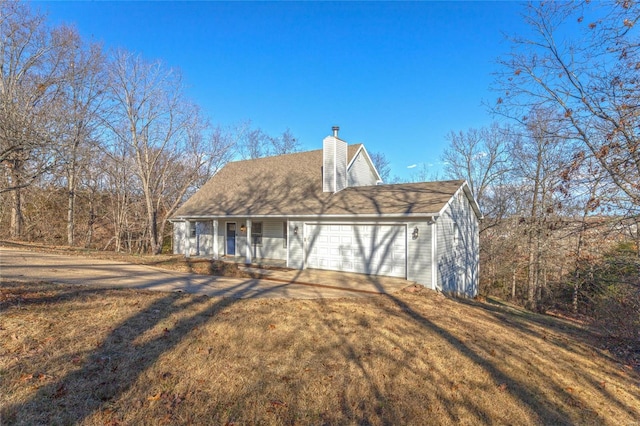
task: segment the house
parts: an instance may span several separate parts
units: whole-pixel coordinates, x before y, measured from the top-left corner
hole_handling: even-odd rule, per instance
[[[293,269],[314,268],[399,277],[421,284],[428,288],[462,295],[475,296],[478,290],[479,256],[479,222],[481,214],[466,182],[460,180],[384,185],[363,144],[349,145],[338,137],[338,127],[333,127],[333,135],[324,138],[322,150],[317,150],[228,163],[185,203],[173,216],[174,234],[174,253],[209,257],[238,256],[251,263],[259,259],[280,259]]]

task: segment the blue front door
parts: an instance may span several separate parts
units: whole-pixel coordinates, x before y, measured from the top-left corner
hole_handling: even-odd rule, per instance
[[[236,252],[235,248],[236,242],[236,223],[226,223],[226,254],[231,256],[235,256]]]

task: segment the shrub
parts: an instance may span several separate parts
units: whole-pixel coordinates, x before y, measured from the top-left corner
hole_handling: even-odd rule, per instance
[[[640,341],[640,259],[637,255],[637,249],[632,242],[622,242],[605,254],[601,260],[594,264],[585,266],[589,268],[580,274],[584,278],[580,291],[582,312],[592,318],[594,325],[612,337]]]

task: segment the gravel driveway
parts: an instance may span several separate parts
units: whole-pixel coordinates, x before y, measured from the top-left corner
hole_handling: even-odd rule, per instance
[[[237,298],[281,298],[304,299],[347,297],[365,297],[368,295],[332,288],[324,288],[294,283],[285,283],[261,279],[241,279],[176,272],[153,267],[108,260],[102,260],[79,256],[69,256],[2,247],[0,247],[0,279],[4,281],[44,281],[57,283],[78,284],[105,287],[118,287],[172,292],[177,291],[214,296]]]

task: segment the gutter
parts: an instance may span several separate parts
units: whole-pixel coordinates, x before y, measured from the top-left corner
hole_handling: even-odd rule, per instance
[[[324,215],[320,214],[314,215],[287,214],[273,215],[254,215],[250,214],[232,215],[186,215],[170,218],[169,222],[176,222],[188,220],[207,219],[223,219],[260,218],[285,218],[308,219],[351,219],[356,218],[360,219],[375,218],[402,218],[428,218],[435,221],[440,215],[440,213],[407,213],[403,214],[352,214],[348,215],[340,214],[332,214]]]

